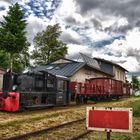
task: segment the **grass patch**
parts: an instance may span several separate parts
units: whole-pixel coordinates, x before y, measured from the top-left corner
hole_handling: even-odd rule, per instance
[[[2,123],[0,124],[0,128],[3,128],[11,126],[12,127],[16,127],[17,129],[18,125],[20,126],[25,123],[28,123],[29,124],[41,121],[43,119],[56,118],[64,114],[63,112],[55,112],[57,113],[49,114],[50,113],[46,114],[40,115],[33,117],[29,119],[27,118],[19,120],[14,120],[6,123]],[[68,113],[68,112],[69,111],[65,112]]]
[[[132,105],[133,111],[133,116],[136,117],[140,117],[140,101],[136,101],[138,102],[134,102]]]

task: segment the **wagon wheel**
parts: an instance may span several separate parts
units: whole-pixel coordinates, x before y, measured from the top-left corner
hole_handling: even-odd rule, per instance
[[[33,103],[34,105],[38,105],[39,103],[39,98],[35,96],[33,98]]]
[[[84,105],[85,104],[87,104],[87,99],[85,97],[83,100]]]
[[[49,104],[49,101],[48,97],[46,97],[45,102],[47,104]]]
[[[80,104],[80,100],[79,97],[76,97],[76,104],[79,105]]]
[[[77,96],[76,99],[76,103],[77,105],[85,103],[84,102],[84,98],[82,97]]]

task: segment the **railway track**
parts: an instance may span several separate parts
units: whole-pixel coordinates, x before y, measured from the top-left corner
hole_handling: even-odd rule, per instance
[[[80,119],[69,122],[54,126],[40,130],[39,130],[32,132],[21,135],[16,136],[3,139],[4,140],[25,140],[31,137],[35,137],[39,135],[40,134],[45,133],[56,130],[57,129],[61,129],[59,128],[65,127],[69,125],[71,125],[77,123],[82,122],[86,120],[86,118],[81,118],[83,119]],[[86,130],[86,131],[80,134],[69,139],[70,140],[77,140],[75,139],[80,138],[89,133],[91,132],[89,131]]]
[[[26,113],[29,112],[30,114],[31,110],[33,112],[45,111],[44,112],[47,110],[48,111],[54,111],[61,110],[65,110],[73,108],[77,108],[82,107],[89,105],[93,105],[97,103],[98,102],[93,101],[89,101],[91,102],[84,104],[80,104],[78,105],[75,103],[65,106],[57,106],[45,108],[41,108],[35,109],[37,108],[33,109],[30,109],[25,111]]]
[[[88,131],[85,131],[82,133],[67,140],[77,140],[84,137],[85,136],[91,132],[93,131],[90,130],[86,130]]]

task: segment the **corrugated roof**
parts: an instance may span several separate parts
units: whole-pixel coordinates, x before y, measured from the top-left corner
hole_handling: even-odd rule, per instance
[[[94,59],[88,56],[81,53],[80,53],[82,60],[89,65],[91,65],[91,66],[96,68],[99,69],[100,69],[100,67],[97,61]]]
[[[55,75],[59,75],[69,77],[75,74],[79,69],[83,67],[86,63],[82,62],[74,62],[70,63],[56,64],[49,64],[45,66],[40,66],[36,68],[33,69],[33,71],[40,71],[44,70],[49,72],[51,74]]]
[[[68,61],[63,61],[63,63],[57,62],[57,61],[53,63],[47,65],[36,67],[38,68],[32,69],[35,71],[40,71],[44,70],[50,73],[51,74],[55,75],[59,75],[69,77],[73,75],[81,68],[86,65],[87,66],[88,66],[96,70],[111,76],[115,76],[114,75],[113,71],[109,66],[99,65],[98,60],[100,60],[105,61],[109,63],[120,67],[125,70],[125,69],[117,64],[113,63],[113,62],[102,59],[96,58],[91,58],[88,56],[81,53],[80,54],[80,62],[74,61],[67,59],[63,59]]]
[[[117,66],[124,70],[128,72],[128,70],[127,70],[118,64],[114,62],[100,58],[94,57],[94,59],[96,59],[98,61],[103,61],[107,63],[109,63],[113,65]]]

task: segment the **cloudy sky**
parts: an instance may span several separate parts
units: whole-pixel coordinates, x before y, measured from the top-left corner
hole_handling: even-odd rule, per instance
[[[36,33],[45,29],[47,25],[59,23],[63,32],[61,38],[63,42],[67,43],[68,49],[69,58],[75,58],[78,52],[82,52],[87,54],[92,57],[98,57],[109,60],[114,61],[122,66],[131,72],[140,72],[140,25],[140,0],[0,0],[0,20],[3,20],[3,15],[6,15],[9,6],[17,1],[25,12],[25,17],[28,23],[27,28],[27,34],[28,40],[32,43],[33,38]],[[33,43],[32,46],[33,49]]]

